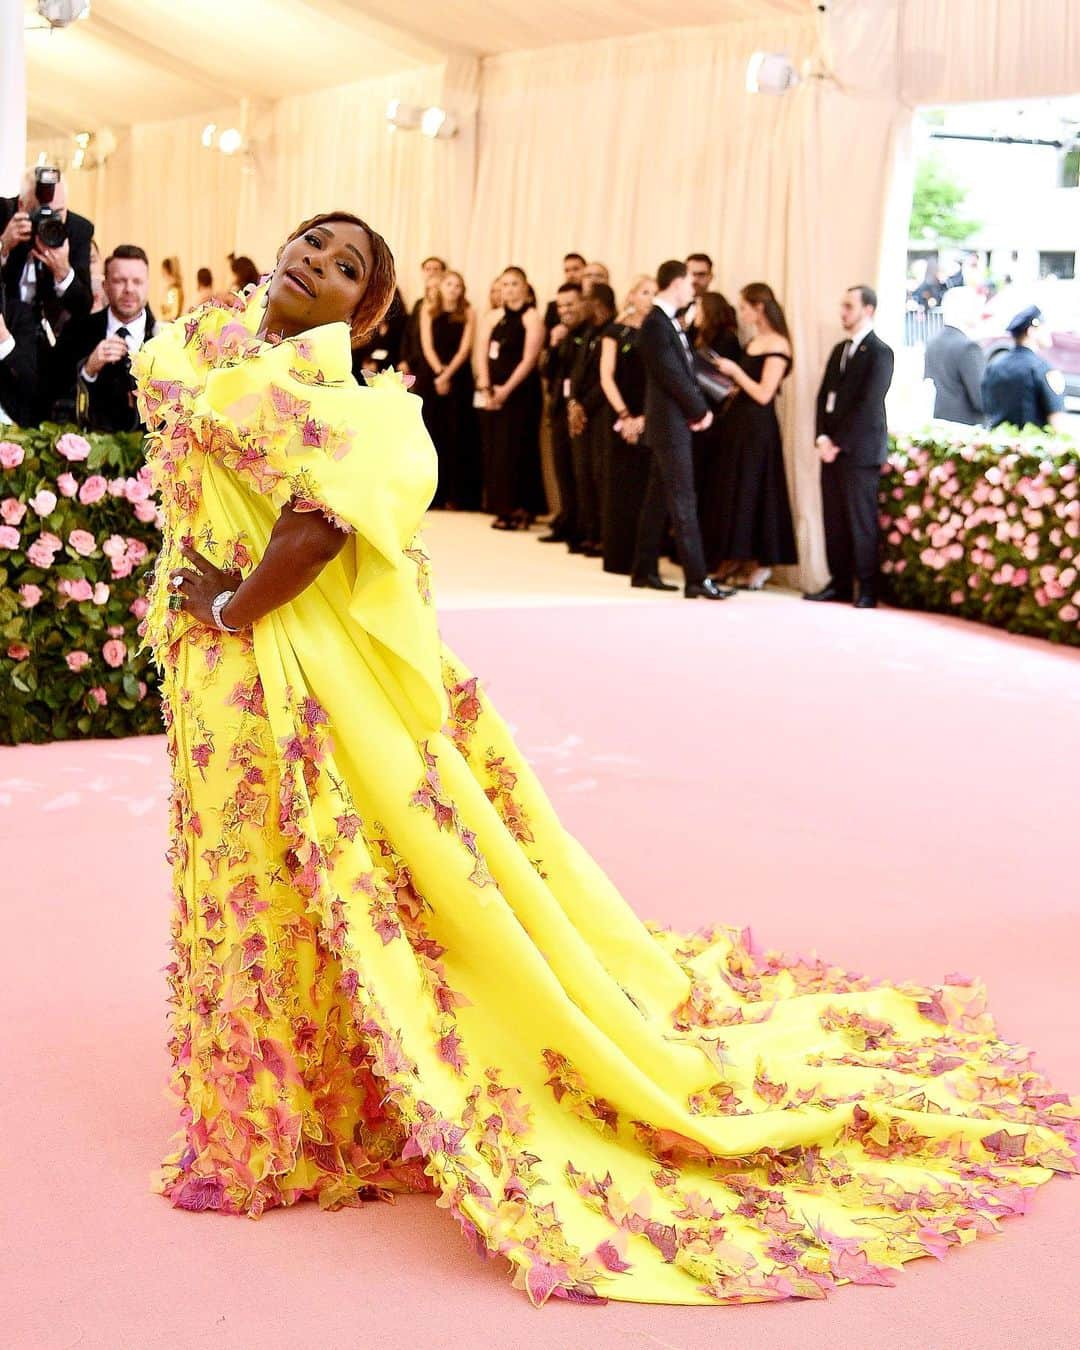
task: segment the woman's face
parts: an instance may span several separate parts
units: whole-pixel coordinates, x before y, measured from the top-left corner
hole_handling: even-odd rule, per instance
[[[441,297],[444,307],[449,310],[456,309],[464,293],[464,286],[460,277],[455,273],[447,273],[443,278],[440,284]]]
[[[737,307],[738,320],[741,326],[747,329],[756,330],[760,324],[763,308],[761,304],[751,305],[740,295]]]
[[[654,298],[657,293],[657,285],[653,279],[647,278],[640,283],[631,294],[630,300],[636,312],[640,314],[645,314],[652,308]]]
[[[505,272],[501,278],[501,298],[502,304],[515,309],[520,308],[526,301],[526,284],[522,277],[516,272]]]
[[[314,226],[284,246],[267,293],[267,309],[275,324],[293,333],[334,322],[350,323],[366,290],[372,266],[371,242],[365,230],[348,221],[332,221]]]

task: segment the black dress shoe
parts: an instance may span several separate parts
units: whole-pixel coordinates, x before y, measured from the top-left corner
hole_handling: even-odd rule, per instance
[[[552,532],[539,538],[539,542],[544,544],[561,543],[567,542],[566,537],[560,533],[556,532]]]
[[[663,591],[676,591],[679,587],[673,583],[666,582],[657,574],[651,574],[646,576],[632,576],[630,584],[635,588],[645,588]]]
[[[816,592],[804,594],[802,598],[809,601],[820,602],[835,601],[849,603],[852,598],[851,594],[841,591],[830,583]]]
[[[595,558],[603,556],[603,550],[601,546],[594,543],[587,543],[582,546],[581,552],[588,558]]]
[[[580,554],[584,553],[584,545],[576,541],[567,541],[567,548],[569,553],[574,554]]]
[[[873,594],[863,593],[854,601],[854,607],[862,609],[878,607],[876,598]]]
[[[734,589],[719,585],[711,578],[707,578],[700,582],[686,584],[684,590],[684,598],[704,598],[712,600],[721,600],[726,599],[736,594]]]

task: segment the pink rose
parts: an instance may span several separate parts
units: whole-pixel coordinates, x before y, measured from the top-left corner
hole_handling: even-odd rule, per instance
[[[1044,589],[1048,598],[1053,600],[1062,599],[1066,594],[1066,590],[1059,581],[1055,580],[1046,583]]]
[[[108,492],[110,496],[117,497],[124,497],[126,489],[126,480],[123,478],[117,478],[108,481]]]
[[[1,442],[0,447],[0,467],[7,469],[14,469],[22,463],[24,458],[24,448],[11,442]]]
[[[16,499],[9,497],[0,502],[0,516],[7,525],[19,525],[26,513],[26,505]]]
[[[89,690],[89,696],[97,703],[99,707],[103,707],[107,705],[108,699],[105,689],[99,686]]]
[[[894,547],[900,545],[902,541],[902,536],[897,530],[891,530],[887,537],[888,543]]]
[[[93,589],[90,583],[84,579],[74,580],[63,579],[58,584],[57,589],[60,594],[64,595],[77,602],[84,602],[92,599]]]
[[[70,670],[77,673],[90,664],[90,656],[84,650],[77,650],[67,654],[66,658],[66,662]]]
[[[128,478],[125,485],[125,497],[132,504],[147,500],[151,494],[151,489],[142,481],[136,478]]]
[[[73,433],[67,433],[60,437],[56,445],[56,451],[70,462],[82,461],[88,458],[90,451],[90,445],[83,437]]]
[[[89,557],[96,549],[96,540],[92,534],[85,530],[77,529],[71,532],[68,539],[69,544],[80,557]]]
[[[107,628],[107,632],[110,637],[119,638],[124,635],[124,628],[120,625],[111,625]]]
[[[106,557],[113,559],[117,559],[123,557],[126,549],[126,543],[123,537],[115,534],[107,539],[102,546],[102,550]]]
[[[30,649],[23,643],[17,642],[9,645],[7,649],[7,657],[15,661],[21,661],[26,659],[30,654]]]
[[[130,575],[133,569],[131,561],[125,557],[111,559],[111,575],[114,580],[124,578]]]
[[[77,495],[78,491],[78,482],[70,472],[66,472],[59,475],[57,479],[57,487],[61,495],[66,498],[71,498]]]
[[[963,603],[965,596],[964,591],[958,589],[951,592],[950,597],[950,604],[957,605]]]
[[[148,602],[145,597],[140,596],[135,599],[129,607],[129,611],[135,618],[140,620],[145,617],[149,607]]]
[[[156,520],[157,512],[157,508],[152,500],[137,501],[134,505],[134,514],[139,521],[144,524],[150,524]]]
[[[19,591],[21,604],[23,608],[30,609],[34,607],[40,602],[43,593],[39,587],[35,585],[27,583],[20,586]]]
[[[1058,613],[1060,619],[1065,622],[1070,623],[1075,622],[1080,616],[1080,610],[1074,605],[1070,603],[1061,607]]]
[[[30,547],[27,551],[27,559],[35,567],[46,570],[52,566],[55,559],[55,551],[47,547],[39,537]]]
[[[99,582],[94,585],[92,599],[95,604],[101,606],[108,602],[110,595],[110,588],[105,582]]]
[[[127,653],[126,645],[122,641],[111,639],[105,643],[102,649],[103,658],[108,666],[115,669],[120,667],[125,661]]]
[[[148,485],[152,486],[153,480],[153,472],[149,465],[144,464],[139,469],[136,476],[140,482],[144,482]]]
[[[1056,578],[1057,574],[1057,569],[1055,565],[1051,564],[1045,564],[1039,568],[1040,579],[1044,582],[1048,582]]]
[[[19,547],[21,538],[19,531],[13,527],[8,525],[4,525],[0,527],[0,548],[4,549],[13,550]]]
[[[41,517],[45,517],[51,514],[57,505],[58,499],[55,493],[43,488],[28,502],[32,509]]]
[[[105,497],[107,490],[107,480],[101,475],[91,475],[83,484],[79,492],[79,501],[85,505],[94,503]]]
[[[1044,587],[1037,587],[1034,594],[1036,602],[1043,608],[1047,605],[1049,598]]]
[[[128,559],[136,566],[143,561],[148,555],[149,550],[143,542],[137,539],[129,537],[126,542],[126,548],[125,552]]]
[[[1027,585],[1029,578],[1029,573],[1027,568],[1020,568],[1015,571],[1012,578],[1012,584],[1016,589]]]
[[[148,689],[147,684],[141,680],[138,683],[138,697],[140,701],[145,698]]]
[[[1067,566],[1061,573],[1059,577],[1061,584],[1068,588],[1072,586],[1076,580],[1078,574],[1075,566]]]

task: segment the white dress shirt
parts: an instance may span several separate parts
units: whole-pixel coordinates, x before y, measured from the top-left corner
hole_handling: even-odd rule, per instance
[[[145,308],[131,320],[123,320],[117,317],[110,307],[107,314],[106,338],[115,336],[121,326],[127,330],[125,341],[130,355],[133,356],[139,351],[145,340],[147,315]],[[97,377],[89,374],[83,369],[80,377],[87,383],[94,383]]]
[[[653,300],[654,305],[669,317],[675,330],[679,336],[684,353],[688,361],[692,363],[693,357],[685,330],[678,318],[675,306],[657,296]]]
[[[864,322],[848,340],[846,351],[841,358],[841,374],[846,370],[846,366],[851,357],[858,349],[860,345],[873,330],[873,320]]]
[[[20,281],[20,296],[24,303],[32,307],[36,296],[37,276],[36,261],[32,256],[27,259]],[[74,269],[69,267],[68,273],[60,280],[55,282],[54,289],[57,296],[62,296],[70,286],[75,277]]]

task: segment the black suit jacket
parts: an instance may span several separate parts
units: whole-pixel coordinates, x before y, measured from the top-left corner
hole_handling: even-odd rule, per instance
[[[76,275],[62,296],[57,296],[52,272],[38,263],[35,314],[43,314],[57,335],[69,320],[89,315],[92,303],[92,291],[90,271],[90,251],[93,234],[92,222],[69,210],[67,217],[70,264]],[[3,277],[7,295],[20,298],[19,287],[31,246],[25,243],[13,250],[3,266]],[[4,228],[18,209],[18,197],[0,199],[0,231]]]
[[[640,330],[639,348],[646,375],[644,442],[655,449],[665,449],[673,444],[691,444],[690,423],[698,421],[705,416],[708,406],[693,373],[690,358],[669,316],[656,306],[645,317]]]
[[[135,388],[128,360],[105,365],[92,383],[81,379],[82,366],[92,351],[106,337],[109,312],[107,308],[66,326],[53,352],[51,377],[52,391],[51,403],[58,417],[70,417],[73,404],[78,408],[78,423],[93,431],[117,432],[139,429],[141,425],[131,395]],[[147,306],[144,342],[153,336],[156,324],[152,311]]]
[[[887,457],[888,443],[884,400],[893,378],[894,351],[872,330],[850,356],[842,375],[840,369],[845,342],[838,343],[830,355],[817,399],[816,434],[829,436],[841,451],[848,454],[853,464],[861,466],[881,465]],[[829,409],[830,393],[835,395],[831,413]]]
[[[4,318],[11,336],[15,341],[15,348],[6,359],[0,360],[0,406],[15,423],[25,426],[34,425],[36,418],[38,371],[38,345],[37,328],[31,309],[16,296],[5,296]]]

